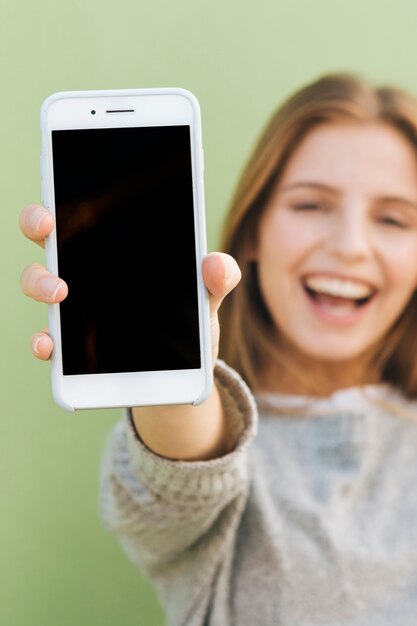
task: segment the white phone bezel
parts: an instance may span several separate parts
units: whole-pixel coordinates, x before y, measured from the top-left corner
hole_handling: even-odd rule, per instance
[[[175,125],[190,125],[192,162],[199,320],[201,355],[201,369],[78,375],[63,375],[60,333],[60,317],[58,304],[49,305],[49,324],[54,346],[51,362],[53,395],[56,402],[66,410],[176,404],[199,404],[208,396],[212,383],[212,373],[208,294],[202,279],[201,264],[206,252],[206,233],[204,199],[204,167],[202,143],[200,106],[196,98],[190,91],[180,88],[157,88],[149,89],[107,90],[60,92],[51,95],[42,103],[40,116],[42,141],[41,157],[42,199],[45,206],[55,213],[51,131],[56,130],[142,126]],[[57,275],[58,265],[55,228],[46,240],[46,262],[48,270]],[[119,111],[113,115],[107,111]]]

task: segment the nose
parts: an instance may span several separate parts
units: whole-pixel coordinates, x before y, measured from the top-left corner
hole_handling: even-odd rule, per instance
[[[359,206],[348,206],[335,217],[334,223],[328,238],[328,248],[331,253],[336,256],[351,261],[360,260],[366,257],[369,253],[370,248],[369,231],[365,216],[365,210]]]

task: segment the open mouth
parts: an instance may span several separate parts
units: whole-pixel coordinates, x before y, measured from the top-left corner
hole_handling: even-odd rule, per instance
[[[340,278],[319,276],[308,276],[303,281],[303,286],[307,295],[312,302],[323,311],[340,317],[349,315],[361,308],[371,300],[376,293],[376,289],[367,284]]]

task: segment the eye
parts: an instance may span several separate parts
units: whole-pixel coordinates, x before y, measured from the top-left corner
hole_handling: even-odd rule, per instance
[[[314,211],[318,210],[322,208],[320,204],[316,202],[300,202],[302,203],[297,203],[292,205],[292,208],[296,211]]]
[[[398,218],[387,215],[388,216],[381,216],[379,220],[382,224],[389,226],[392,226],[397,228],[404,229],[408,226],[405,222]]]

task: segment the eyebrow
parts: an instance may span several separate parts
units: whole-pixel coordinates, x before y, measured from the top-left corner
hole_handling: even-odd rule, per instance
[[[290,191],[294,189],[303,188],[312,188],[333,193],[339,193],[337,189],[331,186],[325,184],[312,181],[301,181],[297,182],[278,188],[283,192]]]
[[[379,199],[386,203],[392,202],[393,203],[398,203],[406,205],[416,210],[417,210],[417,200],[415,201],[410,200],[406,198],[399,196],[383,196]]]
[[[279,192],[287,192],[301,188],[314,189],[336,195],[340,195],[340,191],[336,188],[329,185],[312,181],[299,181],[279,188]],[[387,195],[385,196],[380,196],[378,200],[388,203],[394,203],[406,205],[416,210],[417,210],[417,199],[414,201],[402,196]]]

